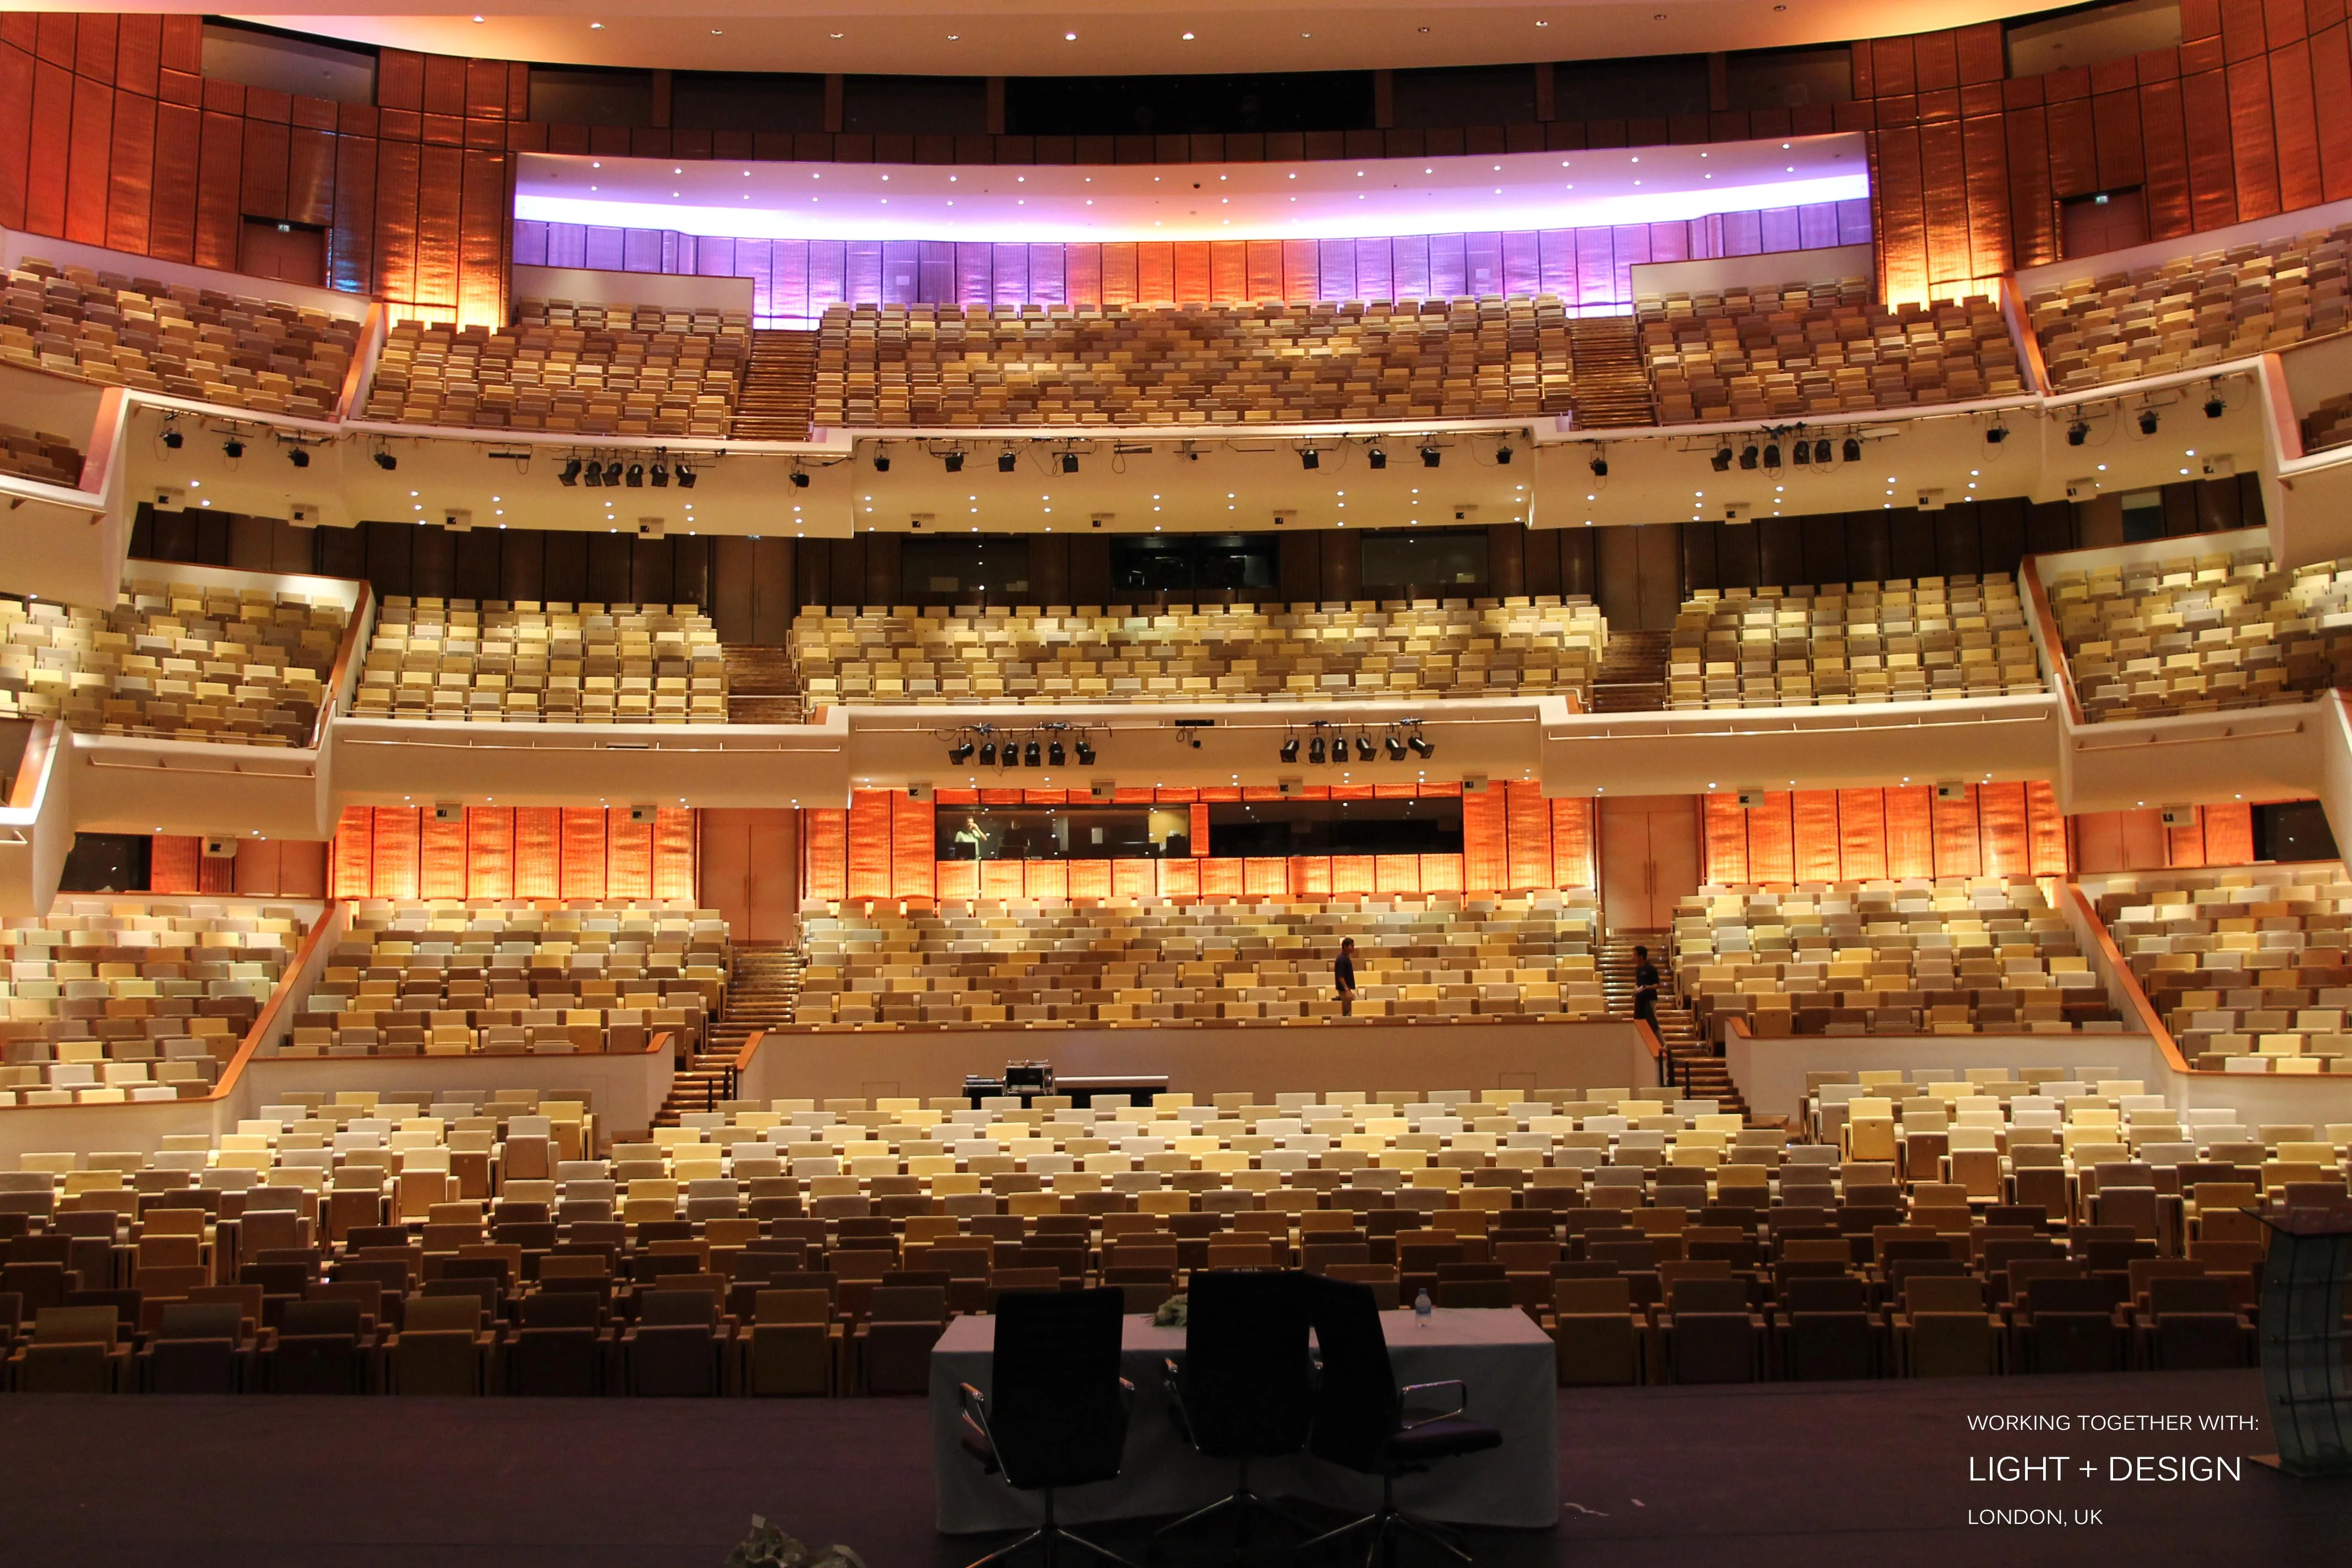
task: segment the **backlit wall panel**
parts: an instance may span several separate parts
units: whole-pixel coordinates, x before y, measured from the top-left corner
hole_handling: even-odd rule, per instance
[[[1969,786],[1958,801],[1937,801],[1927,786],[1768,794],[1759,809],[1743,809],[1733,794],[1702,796],[1706,879],[1718,883],[1824,882],[1984,876],[2013,878],[2066,873],[2065,829],[2049,784],[2031,783]],[[1794,874],[1773,874],[1787,866]]]
[[[468,807],[461,821],[436,822],[427,807],[352,807],[342,812],[330,854],[331,897],[455,900],[693,900],[696,896],[699,830],[695,812],[682,808],[662,810],[653,823],[631,823],[627,809]]]

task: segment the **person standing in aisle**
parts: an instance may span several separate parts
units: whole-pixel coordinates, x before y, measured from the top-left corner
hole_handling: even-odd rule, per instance
[[[1654,1031],[1657,1024],[1656,1014],[1657,998],[1661,981],[1660,973],[1650,958],[1646,946],[1637,944],[1633,951],[1636,962],[1634,973],[1634,1016],[1639,1020],[1647,1022]]]
[[[1353,1000],[1357,988],[1356,975],[1352,957],[1352,951],[1355,944],[1353,938],[1344,938],[1333,967],[1336,990],[1342,1016],[1351,1016]]]

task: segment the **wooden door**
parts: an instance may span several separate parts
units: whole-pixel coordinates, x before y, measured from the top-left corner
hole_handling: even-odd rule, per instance
[[[1598,842],[1604,920],[1612,931],[1661,930],[1671,924],[1675,905],[1699,884],[1699,847],[1696,799],[1686,796],[1601,798]]]
[[[316,227],[247,217],[243,225],[239,248],[238,269],[247,275],[317,287],[325,287],[325,235]]]

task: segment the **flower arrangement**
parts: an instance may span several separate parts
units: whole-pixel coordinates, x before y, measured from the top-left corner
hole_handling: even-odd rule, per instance
[[[754,1515],[750,1534],[730,1551],[723,1568],[867,1568],[861,1558],[851,1548],[837,1544],[814,1549],[788,1534],[763,1517]]]

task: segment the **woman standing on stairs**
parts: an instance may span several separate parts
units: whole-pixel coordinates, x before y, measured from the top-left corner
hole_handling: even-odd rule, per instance
[[[1636,945],[1633,951],[1636,963],[1633,976],[1634,987],[1634,1017],[1648,1023],[1654,1031],[1657,1028],[1656,1007],[1661,979],[1659,971],[1650,959],[1646,945]]]

